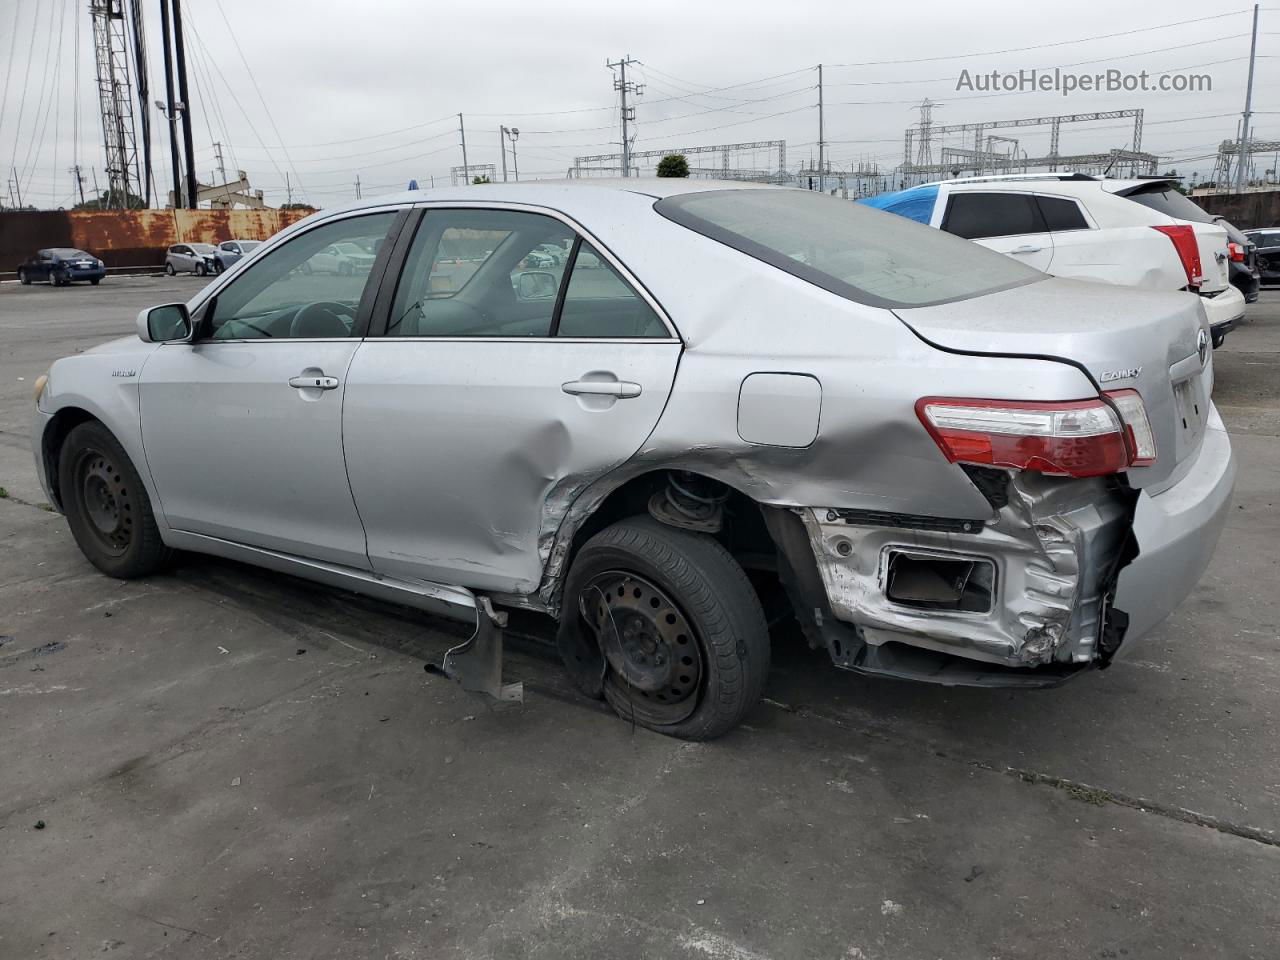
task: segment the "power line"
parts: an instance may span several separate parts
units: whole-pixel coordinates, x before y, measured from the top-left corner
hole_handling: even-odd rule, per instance
[[[284,154],[286,162],[292,170],[294,176],[298,181],[299,190],[305,194],[305,187],[293,163],[276,124],[258,84],[255,76],[241,48],[237,37],[226,16],[221,0],[215,0],[215,4],[237,51],[266,114],[268,120]]]
[[[1250,10],[1238,10],[1230,12],[1124,31],[1081,38],[1027,46],[988,51],[963,53],[931,57],[860,62],[837,64],[830,64],[831,67],[842,68],[923,63],[991,56],[1064,46],[1149,32],[1180,26],[1206,22],[1244,14]]]

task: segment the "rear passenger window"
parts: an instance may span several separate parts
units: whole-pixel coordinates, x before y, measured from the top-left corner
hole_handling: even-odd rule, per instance
[[[647,338],[666,337],[668,333],[662,321],[648,304],[595,248],[583,240],[577,254],[564,298],[557,334],[563,337]]]
[[[942,227],[944,231],[968,239],[976,239],[1045,232],[1046,228],[1030,194],[963,192],[951,197]]]
[[[558,220],[538,214],[496,210],[445,209],[428,212],[417,231],[399,283],[387,329],[387,336],[422,337],[549,337],[565,266],[565,252],[571,248],[575,233]]]
[[[1089,226],[1078,204],[1070,199],[1040,196],[1036,198],[1048,230],[1055,232],[1089,229]]]

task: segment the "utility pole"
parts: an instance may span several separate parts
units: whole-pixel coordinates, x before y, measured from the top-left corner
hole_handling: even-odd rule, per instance
[[[96,166],[91,168],[92,177],[94,186],[94,192],[95,200],[101,201],[101,195],[96,175]]]
[[[1245,102],[1237,162],[1237,192],[1244,194],[1247,185],[1251,156],[1249,152],[1250,136],[1251,103],[1255,68],[1259,5],[1255,3],[1253,10],[1252,34]]]
[[[517,183],[519,181],[518,166],[518,158],[516,150],[516,144],[519,134],[519,128],[509,128],[508,135],[511,145],[514,178]]]
[[[184,34],[181,16],[181,0],[169,0],[172,4],[175,63],[177,74],[178,90],[181,101],[184,151],[186,163],[187,204],[190,209],[198,208],[198,185],[195,172],[193,137],[187,78]]]
[[[500,125],[500,146],[502,162],[502,179],[504,183],[508,181],[508,176],[506,160],[506,137],[507,129],[504,125]]]
[[[162,40],[165,78],[166,100],[162,107],[168,120],[173,189],[173,208],[183,207],[183,193],[181,168],[176,129],[177,114],[172,66],[172,43],[169,6],[168,0],[161,0]]]
[[[463,114],[458,113],[461,146],[464,176],[464,184],[470,184],[470,175],[466,147]]]
[[[76,164],[69,169],[75,180],[81,205],[85,204],[84,185],[84,179],[80,164]]]
[[[16,194],[17,206],[20,210],[24,206],[22,201],[20,180],[16,168],[13,171],[13,178],[14,190]]]
[[[222,150],[222,143],[215,141],[213,144],[217,165],[218,175],[221,183],[227,183],[224,158]]]
[[[355,179],[355,195],[356,199],[362,199],[361,192],[361,186],[360,177],[358,173]]]
[[[287,205],[292,205],[292,193],[289,173],[286,169],[285,173],[286,181]]]
[[[620,93],[620,109],[622,164],[622,174],[624,178],[630,176],[630,161],[631,135],[629,131],[629,124],[635,121],[635,108],[628,105],[628,94],[641,95],[644,87],[627,80],[626,73],[627,67],[638,62],[627,55],[615,62],[606,61],[606,66],[612,70],[617,68],[620,74],[614,78],[614,89]]]
[[[817,66],[818,78],[818,167],[820,178],[825,172],[825,146],[824,113],[823,66],[820,62]]]

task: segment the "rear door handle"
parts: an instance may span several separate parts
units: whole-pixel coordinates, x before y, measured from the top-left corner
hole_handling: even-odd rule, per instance
[[[612,381],[571,381],[562,384],[562,391],[571,395],[583,395],[606,396],[618,398],[632,398],[640,396],[642,392],[641,385],[633,382],[610,380]]]
[[[1040,252],[1043,248],[1039,246],[1029,245],[1024,245],[1008,251],[1012,254],[1028,254]]]
[[[329,390],[336,389],[339,385],[339,380],[335,377],[323,375],[299,375],[289,379],[288,384],[292,387],[298,389],[312,389]]]

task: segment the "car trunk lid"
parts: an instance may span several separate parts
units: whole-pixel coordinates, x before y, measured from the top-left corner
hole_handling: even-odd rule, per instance
[[[1063,279],[1052,278],[989,295],[940,305],[894,311],[898,318],[926,342],[952,353],[1050,358],[1085,370],[1099,390],[1136,389],[1142,397],[1157,443],[1157,460],[1153,465],[1129,468],[1130,482],[1136,487],[1159,486],[1176,478],[1177,468],[1199,448],[1208,414],[1212,372],[1207,325],[1202,305],[1193,294],[1163,293]],[[1027,397],[1031,400],[1073,400],[1085,397]],[[992,399],[1009,399],[1008,392],[993,389]]]

